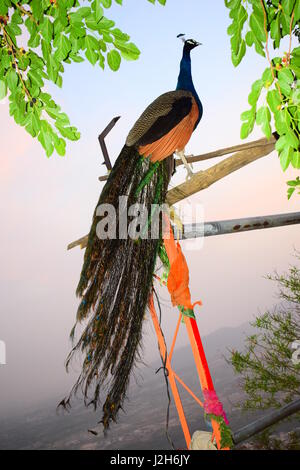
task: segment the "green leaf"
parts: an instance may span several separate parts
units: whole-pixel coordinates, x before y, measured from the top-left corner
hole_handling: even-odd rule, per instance
[[[103,3],[104,8],[110,8],[111,6],[112,0],[101,0],[102,5]]]
[[[3,76],[4,74],[4,70],[8,69],[10,66],[12,62],[12,56],[10,55],[8,55],[8,51],[4,49],[3,48],[2,53],[0,64],[1,75]]]
[[[254,34],[251,30],[247,32],[245,37],[245,41],[247,45],[247,46],[252,47],[253,43],[254,45],[255,36],[254,38]]]
[[[252,86],[251,92],[249,95],[248,100],[249,104],[253,107],[256,107],[257,102],[262,90],[264,84],[262,80],[260,79],[254,82]]]
[[[283,135],[277,141],[275,145],[275,148],[279,154],[281,153],[283,149],[287,147],[286,137],[287,136]]]
[[[299,46],[295,48],[294,48],[292,52],[292,55],[296,57],[300,57],[300,46]]]
[[[24,98],[20,89],[17,89],[15,93],[10,95],[9,111],[10,115],[14,117],[16,123],[19,124],[24,125],[25,121],[24,116],[26,117],[26,104],[25,106]]]
[[[242,32],[245,21],[247,20],[248,14],[244,6],[243,7],[240,1],[236,8],[232,9],[230,13],[230,16],[233,20],[232,24],[229,27],[227,31],[230,36],[231,34],[231,44],[232,62],[235,67],[240,63],[245,54],[246,50],[246,43],[244,39],[242,39]]]
[[[282,36],[288,35],[290,31],[290,25],[291,19],[289,15],[284,12],[286,11],[282,10],[281,11],[281,15],[280,19],[281,19],[282,32]]]
[[[281,110],[274,113],[274,117],[276,130],[280,136],[281,135],[286,134],[287,131],[289,127],[289,122],[286,121],[285,110]]]
[[[85,55],[92,65],[95,65],[98,59],[98,53],[97,53],[99,49],[99,44],[98,42],[93,36],[87,35],[85,39],[85,46],[86,50]],[[97,52],[94,51],[97,50]]]
[[[287,192],[288,196],[288,200],[291,198],[296,189],[297,188],[289,188]]]
[[[255,49],[258,54],[264,57],[266,56],[266,54],[263,47],[262,43],[255,38]]]
[[[78,38],[83,37],[86,35],[86,31],[83,24],[79,23],[74,23],[76,24],[71,25],[70,30],[70,35],[75,38]],[[73,45],[73,40],[72,43]]]
[[[39,143],[40,142],[44,148],[46,152],[47,157],[50,157],[53,152],[54,148],[51,137],[51,136],[47,129],[46,132],[42,127],[41,129],[38,136]]]
[[[105,59],[102,53],[99,50],[99,63],[100,67],[104,70],[105,66]]]
[[[289,16],[291,16],[295,2],[295,0],[281,0],[281,3],[283,11]],[[297,1],[296,2],[297,4]]]
[[[59,112],[61,111],[57,108],[46,107],[46,111],[49,116],[56,120],[59,124],[60,125],[65,126],[70,124],[70,121],[68,117],[65,113]]]
[[[122,57],[127,60],[136,60],[139,58],[140,52],[136,45],[132,43],[124,43],[118,40],[115,40],[114,43],[115,47],[120,50]]]
[[[63,156],[65,155],[66,147],[66,143],[64,139],[63,138],[59,138],[56,133],[53,133],[52,135],[53,141],[55,148],[56,152],[61,156]]]
[[[92,9],[94,12],[95,20],[98,22],[103,15],[103,10],[101,6],[101,2],[102,4],[104,3],[99,0],[94,0],[91,5]]]
[[[58,74],[56,79],[55,82],[57,86],[61,88],[62,86],[62,81],[63,83],[62,76]]]
[[[105,29],[105,30],[109,30],[113,27],[115,26],[115,22],[106,18],[107,17],[103,17],[102,16],[101,21],[98,22],[97,27],[97,28],[99,31]]]
[[[80,138],[80,134],[76,128],[74,127],[65,127],[59,124],[59,122],[56,122],[55,125],[60,132],[62,136],[71,140],[75,141],[79,139]]]
[[[279,79],[278,82],[280,89],[283,94],[288,97],[292,94],[292,89],[291,87],[285,80]]]
[[[50,43],[52,41],[53,37],[53,25],[49,18],[45,17],[43,22],[41,26],[41,31],[44,38],[44,39]]]
[[[27,68],[29,64],[29,58],[27,56],[23,55],[24,56],[19,57],[18,62],[18,68],[21,70],[25,71]]]
[[[40,97],[41,100],[46,103],[49,108],[55,108],[60,109],[60,106],[57,105],[52,98],[48,93],[41,92]]]
[[[241,120],[243,121],[247,121],[254,116],[255,116],[255,113],[253,109],[245,111],[241,114]]]
[[[7,93],[7,86],[5,81],[4,80],[0,80],[0,100],[4,99]]]
[[[281,32],[280,19],[281,11],[279,10],[275,20],[271,22],[271,27],[270,31],[272,39],[274,39],[274,49],[279,48],[281,39],[282,37]]]
[[[103,41],[107,43],[113,43],[113,38],[111,34],[106,31],[102,30],[104,31],[101,31],[102,37],[103,37]]]
[[[110,29],[115,26],[115,22],[104,17],[97,21],[94,16],[95,15],[91,14],[85,20],[87,27],[93,30],[98,31],[102,33],[102,30],[108,31]]]
[[[16,10],[13,14],[11,18],[11,21],[16,24],[21,24],[23,23],[23,19],[22,18],[19,10]]]
[[[272,71],[270,67],[268,67],[264,72],[262,76],[262,79],[264,83],[264,85],[267,89],[272,84],[274,80],[273,77]]]
[[[262,106],[258,111],[256,117],[256,121],[258,125],[261,125],[262,129],[262,130],[268,139],[270,139],[272,133],[270,124],[271,120],[271,114],[269,108],[266,106]]]
[[[88,48],[95,50],[98,50],[99,48],[99,41],[94,37],[90,35],[87,35],[85,39],[85,46],[88,50]]]
[[[44,58],[47,63],[49,62],[49,59],[51,51],[51,46],[48,42],[43,39],[42,38],[41,45],[42,53]]]
[[[292,157],[292,166],[296,169],[300,169],[300,153],[299,151],[295,151]],[[299,182],[298,184],[300,184]]]
[[[79,55],[78,55],[71,53],[70,52],[69,58],[73,61],[77,63],[84,62],[84,58]]]
[[[253,12],[250,17],[250,26],[254,34],[258,41],[262,42],[266,42],[266,35],[264,27],[264,18],[263,11],[260,9],[256,8]]]
[[[10,35],[11,33],[15,36],[20,35],[22,32],[21,28],[15,23],[14,22],[10,22],[9,26],[9,30],[6,26],[6,29],[9,33]]]
[[[43,14],[43,9],[41,0],[31,0],[30,5],[32,12],[34,16],[37,20],[40,20],[42,18]]]
[[[119,69],[121,61],[121,57],[118,51],[114,50],[111,51],[107,53],[107,60],[108,64],[111,69],[111,70],[116,71]]]
[[[38,114],[34,109],[33,111],[29,112],[26,118],[25,123],[25,127],[28,132],[33,136],[31,137],[36,137],[40,129],[40,120]]]
[[[13,69],[12,69],[8,71],[6,75],[7,85],[11,92],[14,92],[16,89],[18,85],[18,81],[19,79],[17,74],[15,70]]]
[[[280,155],[280,163],[283,170],[284,171],[286,171],[292,159],[293,154],[293,150],[291,147],[287,146],[285,146],[281,152]]]
[[[287,68],[283,68],[279,70],[278,74],[278,78],[280,81],[284,81],[289,84],[290,84],[294,81],[294,77],[291,71]]]
[[[0,15],[2,16],[6,16],[8,13],[8,6],[9,5],[5,4],[5,2],[0,2]]]
[[[55,57],[58,61],[62,61],[67,58],[68,55],[71,49],[71,43],[69,39],[63,34],[62,33],[59,37],[57,44],[57,50],[56,50],[54,55]]]
[[[252,131],[254,127],[256,115],[255,111],[255,107],[250,110],[246,111],[241,114],[241,121],[247,121],[243,123],[241,127],[241,131],[240,135],[241,139],[243,139],[247,138]]]
[[[288,185],[292,187],[300,186],[300,180],[299,176],[295,179],[297,180],[292,180],[287,182],[287,186]]]
[[[281,99],[279,93],[277,89],[273,89],[275,90],[269,90],[267,94],[267,101],[271,109],[271,110],[274,114],[281,110],[279,108],[281,105]]]
[[[56,59],[54,55],[51,54],[48,59],[47,66],[47,72],[50,80],[51,80],[55,83],[57,79],[58,73],[59,64]]]
[[[255,123],[255,119],[254,119],[251,121],[243,123],[241,127],[240,138],[242,139],[246,139],[252,131]]]
[[[37,31],[36,27],[31,34],[30,39],[29,37],[28,43],[27,43],[29,47],[35,48],[39,46],[40,42],[40,36],[37,32]]]
[[[77,11],[76,9],[76,14],[77,14],[82,18],[84,18],[88,16],[91,12],[90,7],[80,7]]]
[[[42,87],[44,84],[44,82],[40,75],[41,71],[38,69],[30,69],[30,70],[27,75],[30,79],[32,84],[34,85],[34,84],[38,86],[38,87]]]
[[[238,9],[236,8],[240,5],[241,1],[242,0],[225,0],[225,6],[230,9]]]
[[[116,39],[126,42],[129,41],[130,37],[128,34],[123,33],[120,29],[116,28],[112,30],[111,29],[111,33],[115,38]]]
[[[237,55],[235,55],[232,51],[232,62],[235,67],[237,67],[240,63],[245,55],[246,51],[246,44],[244,40],[242,40],[240,44],[240,47]]]
[[[299,145],[299,141],[297,137],[291,128],[289,128],[287,133],[286,134],[286,140],[288,144],[296,150],[298,149]]]

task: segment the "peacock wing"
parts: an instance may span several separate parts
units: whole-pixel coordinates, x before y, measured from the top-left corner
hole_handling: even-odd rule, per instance
[[[128,135],[126,142],[126,146],[134,146],[132,145],[144,146],[152,143],[160,139],[171,131],[191,112],[193,104],[193,96],[191,92],[181,90],[178,90],[165,93],[160,96],[149,105],[136,122]]]

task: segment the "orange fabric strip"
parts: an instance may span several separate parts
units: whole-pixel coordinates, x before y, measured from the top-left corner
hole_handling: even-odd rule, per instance
[[[181,321],[181,314],[178,319],[178,321],[176,327],[175,333],[173,339],[172,345],[170,351],[169,356],[170,362],[172,359],[173,353],[175,346],[176,341],[179,329]]]
[[[198,398],[192,391],[182,380],[174,371],[174,375],[176,379],[186,390],[201,407],[205,406],[203,404]]]
[[[161,357],[162,357],[164,361],[166,357],[166,367],[168,371],[168,378],[173,395],[179,417],[180,421],[183,431],[186,442],[187,448],[189,449],[191,441],[191,437],[184,411],[178,390],[175,378],[172,369],[169,357],[165,355],[167,355],[167,351],[165,343],[160,326],[157,315],[155,310],[153,298],[153,293],[149,300],[149,308],[156,333],[158,340]]]
[[[166,228],[164,235],[164,243],[170,264],[170,268],[167,286],[170,293],[173,305],[182,306],[186,309],[192,310],[196,304],[201,304],[201,302],[191,303],[191,296],[189,288],[189,272],[188,267],[180,246],[179,242],[175,242],[173,233],[169,219],[165,215]],[[185,315],[183,317],[187,330],[202,390],[214,390],[214,386],[212,380],[204,351],[198,327],[195,319],[189,317]],[[211,421],[218,448],[221,449],[221,436],[219,423],[212,419]]]

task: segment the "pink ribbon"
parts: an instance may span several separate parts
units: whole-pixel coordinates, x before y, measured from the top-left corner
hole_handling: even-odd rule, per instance
[[[229,424],[227,417],[222,404],[219,400],[215,390],[211,390],[205,389],[207,390],[203,390],[204,400],[205,398],[204,406],[204,410],[206,414],[212,414],[217,416],[221,416],[225,419],[224,420],[227,425]]]

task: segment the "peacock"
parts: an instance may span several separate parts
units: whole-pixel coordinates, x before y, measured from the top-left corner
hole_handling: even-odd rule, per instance
[[[71,333],[72,341],[78,323],[84,323],[84,328],[68,357],[66,363],[67,369],[75,351],[81,351],[84,356],[81,372],[67,399],[63,400],[64,406],[70,406],[70,399],[80,388],[83,394],[86,406],[92,404],[96,410],[101,404],[103,392],[105,397],[101,422],[106,430],[112,421],[116,421],[119,410],[123,408],[131,373],[136,363],[141,357],[142,331],[144,317],[152,288],[154,272],[158,255],[162,253],[162,238],[161,229],[158,237],[141,236],[137,238],[119,236],[120,220],[125,211],[120,196],[126,196],[127,206],[138,204],[151,216],[152,206],[165,204],[168,186],[174,169],[174,153],[179,155],[185,162],[184,149],[194,131],[202,118],[203,108],[193,83],[191,67],[191,51],[201,44],[196,41],[179,35],[184,43],[179,75],[176,89],[163,94],[153,101],[141,115],[132,128],[100,195],[93,217],[79,282],[76,292],[80,299],[75,325]],[[97,226],[101,219],[98,208],[112,205],[118,213],[115,229],[116,237],[98,237]],[[143,228],[143,233],[149,229],[149,220]]]

